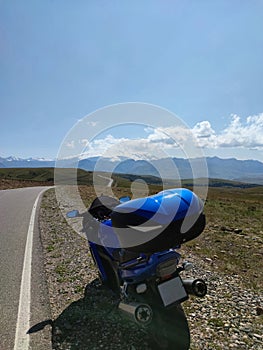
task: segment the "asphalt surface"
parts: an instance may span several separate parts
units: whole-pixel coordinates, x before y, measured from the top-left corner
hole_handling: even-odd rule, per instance
[[[30,188],[25,188],[0,191],[0,350],[5,350],[14,349],[20,293],[21,279],[23,268],[25,249],[32,209],[38,194],[42,191],[44,187],[34,187]],[[50,348],[50,330],[47,326],[42,329],[38,325],[45,325],[45,323],[50,317],[49,304],[47,294],[47,289],[43,269],[42,252],[38,230],[37,209],[33,235],[32,264],[31,282],[30,325],[30,349],[46,350]]]

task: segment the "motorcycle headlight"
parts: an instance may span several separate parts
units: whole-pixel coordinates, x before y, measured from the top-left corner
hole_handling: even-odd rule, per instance
[[[158,277],[164,277],[172,274],[176,271],[178,262],[176,258],[173,258],[161,263],[157,266],[156,273]]]

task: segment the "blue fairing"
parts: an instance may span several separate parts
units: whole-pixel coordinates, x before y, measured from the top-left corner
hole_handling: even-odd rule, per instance
[[[146,279],[156,274],[156,268],[158,264],[169,259],[174,258],[179,262],[180,258],[180,254],[173,250],[167,250],[152,254],[147,262],[140,264],[132,269],[124,270],[126,269],[120,271],[120,275],[121,279],[128,281],[131,283],[137,283]],[[112,261],[114,260],[113,255],[114,251],[118,250],[119,242],[117,237],[113,229],[111,224],[111,220],[104,220],[100,225],[99,231],[99,235],[102,242],[105,250]],[[103,279],[107,280],[107,276],[102,265],[100,258],[97,252],[97,245],[90,242],[90,247],[96,259],[98,267],[101,272]],[[111,244],[115,244],[115,248],[110,248]],[[143,253],[140,255],[144,257]]]
[[[104,282],[105,281],[108,279],[108,278],[105,270],[102,263],[98,250],[98,245],[94,243],[89,241],[89,244],[90,250],[92,254],[98,269],[99,269],[101,276]]]
[[[128,282],[132,284],[138,283],[151,277],[156,275],[156,268],[160,263],[173,258],[177,259],[178,264],[181,256],[177,251],[173,250],[168,250],[152,254],[147,262],[142,263],[131,269],[123,269],[119,270],[119,277],[123,280]],[[106,272],[103,266],[98,250],[98,245],[94,243],[89,242],[90,249],[93,255],[97,265],[97,267],[100,271],[101,276],[104,281],[107,281],[108,277]],[[112,248],[104,247],[107,254],[112,261],[114,261],[113,252],[117,249]],[[143,253],[139,255],[144,258],[145,256]],[[126,263],[128,264],[134,261],[132,260]]]
[[[164,225],[172,221],[179,220],[187,216],[194,215],[202,212],[203,208],[203,204],[195,194],[191,191],[187,189],[182,188],[178,189],[173,189],[162,191],[155,195],[144,198],[135,199],[119,205],[114,209],[120,213],[132,213],[144,218],[149,219],[153,219],[154,216],[154,221]]]
[[[181,188],[162,191],[152,196],[131,200],[116,206],[111,215],[111,219],[102,221],[99,226],[98,235],[105,254],[110,260],[114,261],[118,255],[113,253],[119,252],[120,248],[126,247],[125,238],[125,234],[132,238],[135,243],[137,238],[139,243],[132,246],[128,245],[130,252],[136,252],[143,257],[143,253],[152,254],[146,262],[141,262],[132,268],[126,269],[120,269],[118,273],[120,278],[130,283],[137,283],[146,279],[156,274],[156,268],[158,264],[172,257],[179,261],[180,254],[169,248],[175,248],[184,242],[192,239],[200,234],[204,228],[205,222],[203,219],[203,203],[192,191]],[[94,243],[90,243],[91,249],[103,277],[106,281],[107,277],[99,251],[101,248]],[[150,221],[150,225],[144,227],[151,228],[152,222],[163,226],[151,237],[151,231],[135,230],[134,227],[138,227],[148,220]],[[191,225],[186,231],[181,231],[180,220],[189,217],[189,221]],[[191,231],[193,216],[196,221],[199,217],[198,225]],[[121,244],[122,232],[124,237],[124,244]],[[144,237],[140,242],[139,236]],[[112,221],[115,226],[112,228]]]
[[[110,252],[116,248],[120,248],[120,244],[117,236],[112,227],[112,223],[110,219],[106,220],[105,220],[100,223],[98,235],[102,245],[105,247],[115,247],[113,248],[107,248]]]
[[[121,270],[121,277],[123,280],[133,284],[134,283],[138,283],[151,277],[156,275],[156,269],[157,267],[160,263],[170,259],[173,258],[177,259],[177,263],[180,263],[179,262],[181,255],[177,252],[173,250],[168,250],[166,251],[160,252],[152,254],[147,262],[141,264],[133,268],[134,269]]]

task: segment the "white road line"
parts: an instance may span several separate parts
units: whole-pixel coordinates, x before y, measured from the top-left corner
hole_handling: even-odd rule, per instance
[[[32,256],[33,236],[35,220],[35,216],[38,203],[40,197],[43,192],[48,189],[43,189],[38,195],[33,206],[30,219],[25,250],[23,267],[20,291],[19,305],[18,312],[16,328],[15,342],[14,346],[14,350],[29,350],[29,334],[27,334],[30,326],[30,314],[31,292],[31,268]]]

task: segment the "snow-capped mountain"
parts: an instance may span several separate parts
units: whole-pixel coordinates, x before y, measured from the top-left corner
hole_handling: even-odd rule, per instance
[[[98,157],[93,157],[79,160],[75,159],[66,159],[59,162],[59,166],[69,168],[77,166],[82,169],[89,171],[100,171],[120,173],[124,174],[160,176],[158,170],[162,169],[162,174],[165,174],[165,178],[170,179],[175,178],[174,169],[171,169],[171,159],[160,159],[148,161],[146,160],[136,160],[128,158],[123,158],[118,160],[114,159]],[[231,180],[236,180],[263,184],[263,163],[255,160],[238,160],[234,158],[227,159],[223,159],[216,157],[209,157],[205,160],[207,161],[208,173],[210,178],[217,178]],[[0,157],[0,168],[27,168],[54,167],[56,164],[55,160],[50,160],[43,158],[30,158],[24,159],[10,156],[6,158]],[[181,178],[192,178],[192,172],[190,164],[187,159],[177,158],[172,158]]]
[[[33,158],[31,157],[26,159],[12,156],[10,156],[6,158],[0,157],[0,168],[19,168],[28,167],[32,168],[39,167],[54,167],[55,165],[55,161],[53,160],[42,158]]]

